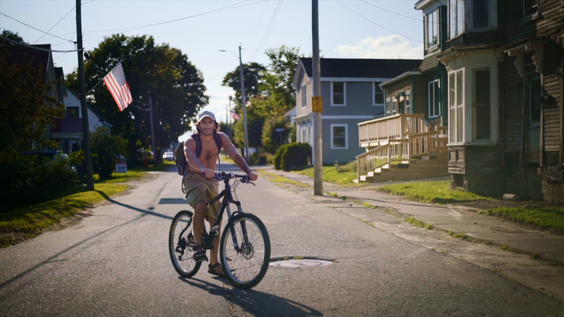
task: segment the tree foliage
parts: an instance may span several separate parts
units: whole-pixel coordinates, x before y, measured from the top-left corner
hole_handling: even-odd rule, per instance
[[[110,178],[112,173],[115,168],[116,159],[116,154],[123,153],[125,142],[120,136],[112,136],[107,128],[103,127],[98,127],[95,131],[91,133],[91,143],[92,163],[94,172],[99,174],[100,179],[106,179]]]
[[[288,122],[283,117],[295,104],[295,93],[292,86],[299,59],[299,49],[283,46],[277,49],[266,49],[265,54],[271,59],[268,68],[261,66],[245,65],[245,92],[248,97],[247,110],[247,121],[249,140],[249,146],[260,148],[269,152],[274,152],[279,145],[280,136],[274,130],[284,128],[284,138],[286,138],[290,130]],[[223,84],[233,88],[237,97],[240,97],[239,76],[238,68],[225,76]],[[242,121],[234,125],[234,141],[237,146],[243,146],[244,135]],[[234,109],[243,119],[243,112],[240,103]],[[255,84],[251,89],[247,89],[247,82]]]
[[[208,103],[209,97],[205,95],[206,88],[203,82],[203,76],[181,51],[165,44],[157,45],[152,36],[136,36],[114,35],[101,42],[98,48],[88,52],[88,58],[85,62],[86,89],[95,88],[88,92],[89,102],[107,118],[112,125],[112,134],[121,136],[128,141],[129,157],[135,159],[135,152],[139,146],[149,148],[151,145],[151,130],[149,104],[151,99],[153,110],[153,121],[156,149],[165,148],[179,136],[189,129],[189,124],[200,110]],[[121,113],[107,88],[100,81],[117,65],[121,61],[134,102]],[[76,72],[68,76],[68,85],[79,92]]]
[[[248,101],[254,96],[258,95],[260,92],[259,88],[261,84],[262,78],[262,72],[267,70],[264,66],[255,62],[251,62],[253,63],[243,65],[243,73],[245,93],[246,100]],[[235,70],[226,74],[221,85],[231,87],[235,92],[235,99],[240,108],[241,105],[241,98],[240,75],[240,71],[238,66]]]
[[[25,43],[23,39],[18,34],[5,29],[0,33],[0,45],[12,45],[13,43],[9,41],[7,41],[10,40],[21,43]],[[9,39],[7,40],[4,39]]]
[[[45,83],[44,73],[32,65],[31,60],[26,59],[21,63],[8,63],[6,50],[0,50],[0,113],[3,113],[0,117],[0,165],[11,165],[21,158],[19,154],[23,151],[46,149],[50,148],[54,149],[58,148],[57,142],[49,139],[47,133],[48,127],[54,123],[55,117],[62,117],[64,105],[57,102],[55,98],[49,96],[47,92],[56,82]]]

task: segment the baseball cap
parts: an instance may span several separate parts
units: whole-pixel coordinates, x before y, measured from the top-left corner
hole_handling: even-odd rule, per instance
[[[208,111],[203,111],[199,113],[197,117],[198,118],[196,124],[198,124],[203,118],[208,117],[214,120],[214,122],[217,122],[215,118],[215,116],[212,112]]]

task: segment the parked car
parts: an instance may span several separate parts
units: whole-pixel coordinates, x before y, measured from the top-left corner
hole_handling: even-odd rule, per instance
[[[174,159],[174,152],[168,151],[163,154],[163,158],[164,160],[173,161]]]

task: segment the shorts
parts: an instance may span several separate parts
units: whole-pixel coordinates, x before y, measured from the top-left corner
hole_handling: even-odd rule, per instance
[[[207,203],[208,202],[218,195],[218,190],[219,184],[217,180],[209,180],[198,174],[192,173],[188,173],[185,178],[183,186],[186,193],[186,199],[189,205],[195,208],[196,204],[203,201]],[[219,201],[207,207],[206,214],[207,218],[215,219],[219,212],[220,206],[220,202]]]

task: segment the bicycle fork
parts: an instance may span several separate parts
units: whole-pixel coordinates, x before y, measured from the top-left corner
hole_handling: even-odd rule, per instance
[[[229,223],[230,228],[233,242],[233,246],[237,253],[241,253],[246,257],[252,254],[252,245],[248,242],[249,240],[247,234],[246,225],[244,220],[240,222],[241,226],[242,236],[243,242],[240,248],[238,241],[235,229],[235,224],[230,220]],[[243,214],[240,202],[236,201],[230,201],[237,206],[238,210],[232,214]],[[231,219],[231,210],[229,204],[226,205],[227,211],[228,219]]]

